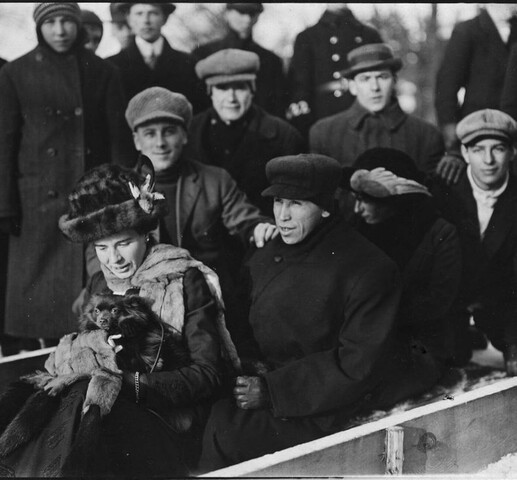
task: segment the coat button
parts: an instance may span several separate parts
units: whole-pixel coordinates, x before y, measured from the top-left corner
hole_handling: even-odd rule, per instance
[[[336,98],[340,98],[343,94],[344,93],[340,90],[335,90],[333,93]]]
[[[54,157],[55,156],[57,152],[56,149],[52,148],[48,148],[47,151],[47,155],[51,157]]]
[[[35,56],[36,60],[36,61],[41,62],[43,60],[43,56],[42,54],[38,52]]]
[[[275,263],[279,263],[282,262],[283,258],[282,256],[277,255],[276,257],[275,255],[273,259]]]
[[[58,192],[54,190],[49,190],[47,193],[48,198],[52,199],[56,199],[58,196]]]
[[[333,72],[333,77],[334,79],[338,79],[341,78],[341,73],[337,71],[335,72]]]
[[[336,53],[331,56],[332,61],[337,62],[341,59],[340,55]]]
[[[76,107],[74,110],[75,117],[76,116],[81,116],[83,112],[83,109],[80,107]]]
[[[334,45],[338,43],[338,38],[335,36],[331,36],[329,40],[332,45]]]
[[[362,37],[358,36],[357,35],[354,39],[355,42],[358,43],[362,43],[363,39],[362,41]]]

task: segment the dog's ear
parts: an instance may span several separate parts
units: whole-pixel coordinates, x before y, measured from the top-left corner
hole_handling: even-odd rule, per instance
[[[151,193],[154,189],[155,183],[155,172],[154,167],[151,160],[147,156],[140,153],[136,164],[134,168],[135,171],[145,179],[150,174],[150,189]]]

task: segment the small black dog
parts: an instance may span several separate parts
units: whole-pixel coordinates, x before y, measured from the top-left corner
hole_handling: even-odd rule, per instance
[[[189,364],[189,355],[181,341],[169,326],[160,320],[154,313],[145,299],[136,295],[121,296],[110,294],[95,294],[91,298],[84,310],[79,326],[79,331],[87,331],[97,329],[103,329],[110,335],[122,335],[117,343],[123,347],[117,354],[117,364],[122,370],[137,371],[143,373],[168,369],[175,369]]]

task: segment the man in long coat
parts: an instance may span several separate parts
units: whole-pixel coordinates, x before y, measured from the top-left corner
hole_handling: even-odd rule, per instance
[[[140,92],[150,87],[159,86],[185,95],[192,104],[195,112],[201,111],[209,105],[208,99],[201,82],[197,78],[194,69],[195,62],[193,57],[186,53],[173,49],[160,32],[175,7],[172,3],[125,3],[124,7],[127,15],[127,21],[135,36],[130,40],[129,45],[120,52],[107,59],[119,68],[127,101]]]
[[[456,185],[448,187],[440,184],[435,185],[434,195],[445,218],[457,227],[461,243],[463,268],[459,294],[453,308],[452,318],[456,319],[455,362],[460,366],[468,362],[472,354],[471,338],[468,332],[470,316],[474,318],[475,325],[485,333],[496,349],[503,351],[508,374],[517,375],[517,180],[509,171],[511,161],[516,152],[517,124],[511,117],[501,111],[486,109],[471,113],[458,123],[457,134],[462,144],[462,152],[468,165],[466,171]]]
[[[305,143],[298,131],[285,120],[271,115],[255,104],[255,96],[258,86],[258,80],[262,67],[258,55],[252,52],[234,49],[226,49],[217,52],[196,64],[196,70],[200,78],[205,81],[212,101],[212,107],[194,117],[190,130],[189,141],[186,148],[186,154],[199,161],[225,168],[235,180],[240,189],[245,192],[250,200],[268,215],[272,215],[272,206],[270,200],[261,196],[261,192],[267,185],[265,174],[265,165],[271,158],[282,155],[301,153],[304,149]]]
[[[374,28],[365,25],[357,20],[350,9],[344,4],[339,3],[335,4],[329,3],[324,13],[317,23],[302,32],[296,37],[293,54],[288,71],[288,89],[290,96],[287,117],[303,134],[307,133],[311,125],[318,120],[345,110],[351,105],[354,99],[347,90],[346,81],[340,73],[349,66],[347,56],[350,51],[364,44],[383,42],[380,35]]]
[[[306,154],[275,158],[268,163],[267,172],[271,185],[263,194],[274,196],[275,220],[281,234],[255,253],[247,263],[251,282],[249,321],[253,334],[252,338],[236,337],[236,345],[243,358],[258,358],[262,365],[258,362],[244,362],[250,369],[237,379],[232,398],[225,398],[214,405],[204,435],[201,470],[210,471],[309,441],[342,429],[352,414],[372,401],[372,389],[379,383],[378,362],[386,350],[399,299],[400,290],[398,269],[391,260],[332,212],[334,191],[340,180],[340,165],[333,159],[319,155]]]
[[[21,337],[55,339],[77,328],[71,313],[71,304],[81,288],[83,277],[83,249],[66,242],[57,228],[58,219],[66,207],[66,197],[70,188],[87,169],[111,161],[130,164],[135,158],[129,130],[124,123],[124,105],[118,73],[114,67],[82,47],[83,36],[80,20],[80,9],[76,3],[45,3],[36,5],[34,12],[39,43],[34,50],[0,69],[0,224],[2,231],[10,233],[5,333]]]
[[[255,103],[270,114],[284,118],[287,105],[287,86],[286,77],[283,71],[282,61],[277,55],[257,44],[253,39],[252,31],[264,6],[260,3],[226,3],[225,19],[229,30],[227,35],[223,38],[201,46],[193,51],[193,54],[199,61],[220,50],[231,48],[249,51],[258,55],[260,60],[260,69],[257,73],[256,84]]]

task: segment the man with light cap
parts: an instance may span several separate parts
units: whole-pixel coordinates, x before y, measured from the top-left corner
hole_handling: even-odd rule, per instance
[[[135,158],[129,130],[124,121],[125,104],[119,75],[115,67],[84,48],[85,33],[82,27],[80,8],[77,3],[67,2],[36,3],[33,14],[39,44],[30,52],[4,66],[0,71],[0,230],[9,234],[9,262],[6,309],[6,332],[14,336],[28,338],[39,347],[38,338],[49,338],[49,343],[76,329],[76,320],[70,307],[82,284],[84,264],[83,250],[66,242],[56,229],[57,221],[65,206],[67,191],[85,171],[102,163],[114,162],[128,165]]]
[[[253,39],[253,29],[264,9],[262,3],[227,3],[224,15],[228,28],[228,34],[222,38],[201,46],[193,51],[194,57],[199,60],[203,59],[218,51],[230,48],[248,51],[257,54],[260,60],[260,69],[257,73],[255,103],[271,114],[284,118],[287,105],[287,90],[286,77],[283,71],[282,61],[277,55],[257,44]]]
[[[194,117],[191,127],[187,154],[205,163],[223,167],[232,175],[240,189],[246,193],[252,202],[268,215],[272,214],[272,205],[270,200],[261,196],[261,192],[267,185],[265,174],[265,166],[268,160],[277,156],[304,152],[304,141],[296,129],[280,118],[271,115],[255,104],[257,75],[261,67],[258,55],[252,52],[235,49],[227,49],[218,51],[196,64],[196,73],[206,84],[209,95],[212,101],[212,107]]]
[[[498,110],[486,109],[471,113],[458,123],[456,133],[461,142],[461,150],[468,167],[458,183],[451,187],[436,184],[434,193],[444,217],[456,226],[462,246],[463,267],[460,291],[454,307],[452,317],[457,319],[456,330],[456,364],[463,365],[468,362],[472,354],[472,337],[469,333],[469,319],[473,317],[476,327],[483,331],[495,347],[503,352],[508,375],[517,375],[517,181],[510,171],[510,165],[516,154],[515,144],[517,133],[517,123],[508,115]]]
[[[169,213],[164,217],[159,229],[160,243],[169,243],[189,250],[192,256],[214,269],[219,276],[226,306],[229,329],[239,315],[239,304],[237,298],[236,270],[240,264],[236,265],[235,256],[230,239],[235,236],[244,247],[249,245],[251,239],[259,247],[276,235],[276,230],[270,219],[266,217],[251,203],[224,169],[203,164],[185,156],[183,150],[188,140],[188,131],[192,118],[192,107],[184,95],[157,86],[143,91],[131,99],[126,110],[126,118],[133,135],[137,150],[151,159],[156,175],[156,190],[164,194],[169,206]]]
[[[126,20],[134,35],[127,47],[117,54],[107,59],[119,68],[126,96],[128,100],[147,88],[155,86],[159,86],[186,96],[193,106],[195,112],[201,111],[209,105],[202,83],[198,80],[194,71],[195,61],[190,54],[173,49],[162,34],[162,29],[170,16],[176,8],[174,4],[166,2],[160,3],[142,2],[144,3],[123,3],[119,8],[126,16]]]
[[[340,181],[341,169],[338,161],[322,155],[303,154],[276,158],[267,163],[266,172],[270,185],[262,194],[274,198],[274,213],[279,235],[251,256],[245,266],[249,274],[250,304],[248,317],[253,336],[236,336],[234,340],[243,361],[243,375],[237,377],[232,395],[219,401],[213,406],[204,435],[200,467],[202,472],[211,471],[340,431],[355,412],[376,402],[372,392],[380,381],[380,361],[389,346],[389,338],[399,300],[400,288],[398,269],[391,260],[334,214],[334,192]]]

